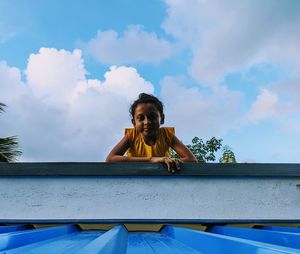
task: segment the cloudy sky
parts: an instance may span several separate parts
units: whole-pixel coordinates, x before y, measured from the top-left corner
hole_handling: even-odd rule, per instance
[[[6,113],[0,116],[0,136],[18,135],[23,154],[19,161],[103,161],[111,148],[124,135],[124,128],[131,125],[128,110],[130,104],[140,92],[154,93],[164,102],[166,110],[166,126],[175,126],[177,135],[184,143],[190,143],[194,135],[206,140],[214,136],[223,139],[223,144],[229,145],[235,153],[239,162],[300,162],[300,0],[294,0],[164,0],[124,0],[96,1],[51,0],[47,1],[23,0],[0,0],[0,102],[7,104]]]

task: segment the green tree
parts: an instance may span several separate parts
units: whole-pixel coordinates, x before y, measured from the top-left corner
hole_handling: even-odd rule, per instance
[[[198,160],[198,162],[202,162],[215,161],[216,157],[215,152],[216,152],[221,148],[222,144],[222,139],[218,139],[214,137],[210,139],[205,142],[201,139],[195,136],[192,140],[192,144],[187,145],[187,146]],[[180,157],[173,151],[171,151],[171,157],[176,158]]]
[[[215,161],[216,157],[215,153],[222,147],[222,139],[218,139],[214,137],[210,139],[205,142],[201,139],[195,136],[192,140],[192,144],[187,145],[187,146],[191,151],[200,163],[203,162]],[[220,163],[237,163],[234,152],[232,150],[229,146],[225,145],[223,149],[223,153],[220,159],[219,160]],[[175,151],[171,150],[171,157],[174,158],[179,158]]]
[[[18,140],[16,136],[9,136],[11,137],[0,138],[0,162],[12,162],[16,161],[17,156],[19,156],[23,153],[18,149]],[[6,105],[0,102],[0,113],[3,113],[6,106]]]
[[[229,146],[225,146],[223,149],[223,153],[220,159],[219,160],[220,163],[235,163],[237,162],[235,156],[234,152],[232,150]]]

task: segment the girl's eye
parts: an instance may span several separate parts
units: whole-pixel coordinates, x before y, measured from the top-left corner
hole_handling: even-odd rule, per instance
[[[155,113],[151,113],[149,116],[149,118],[153,120],[154,119],[158,118],[158,115]]]
[[[137,120],[139,121],[143,121],[144,120],[144,116],[137,116]]]

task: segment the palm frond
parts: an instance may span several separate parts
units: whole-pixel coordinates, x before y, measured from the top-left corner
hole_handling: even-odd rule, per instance
[[[0,113],[6,111],[3,109],[7,106],[5,104],[0,102]]]
[[[16,136],[9,136],[11,137],[1,138],[0,139],[0,162],[13,162],[17,160],[16,158],[22,154],[23,153],[19,150],[18,149],[18,140]]]

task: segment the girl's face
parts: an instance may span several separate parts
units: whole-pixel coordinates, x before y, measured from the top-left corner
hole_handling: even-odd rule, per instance
[[[133,122],[134,127],[147,138],[151,138],[156,137],[156,135],[161,123],[161,117],[160,113],[157,109],[154,104],[150,103],[141,103],[136,106]]]

